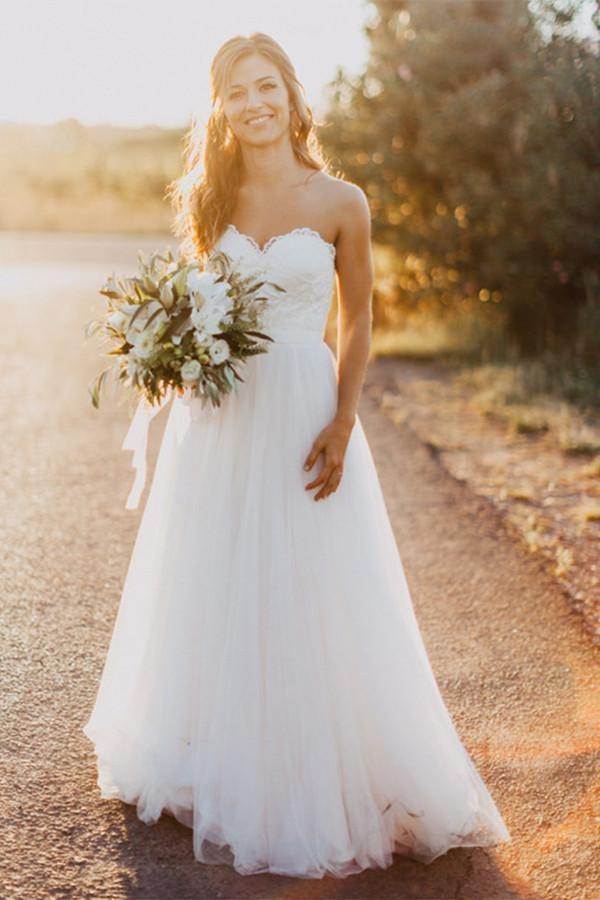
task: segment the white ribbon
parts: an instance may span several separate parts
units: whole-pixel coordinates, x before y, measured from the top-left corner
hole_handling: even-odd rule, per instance
[[[137,509],[146,480],[147,464],[146,457],[147,453],[148,431],[151,420],[170,400],[175,393],[170,387],[161,399],[158,404],[152,404],[142,395],[122,445],[122,449],[134,451],[134,456],[132,462],[132,466],[136,471],[134,483],[126,502],[125,509]]]

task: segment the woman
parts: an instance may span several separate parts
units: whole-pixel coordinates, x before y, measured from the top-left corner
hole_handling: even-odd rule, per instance
[[[232,864],[240,874],[271,872],[301,877],[345,876],[369,867],[389,867],[394,852],[428,863],[452,847],[490,845],[510,840],[506,825],[459,738],[440,695],[418,627],[373,460],[357,411],[370,343],[372,271],[368,204],[361,189],[327,173],[312,131],[312,119],[288,56],[270,37],[260,33],[228,40],[212,63],[213,104],[201,162],[197,129],[190,134],[186,175],[170,188],[179,213],[176,227],[209,267],[215,252],[226,252],[243,271],[260,273],[286,290],[271,297],[262,328],[275,339],[268,352],[247,361],[242,388],[216,409],[176,396],[170,411],[145,512],[141,520],[94,709],[83,731],[95,744],[101,796],[136,804],[138,817],[151,824],[165,811],[193,829],[193,851],[199,862]],[[336,273],[340,300],[337,360],[323,338]]]

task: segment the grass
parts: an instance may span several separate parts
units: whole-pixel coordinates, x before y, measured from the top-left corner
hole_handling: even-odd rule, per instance
[[[436,361],[446,364],[453,372],[454,385],[468,390],[473,404],[482,414],[503,422],[516,434],[533,436],[550,433],[565,455],[593,456],[600,453],[600,391],[597,377],[593,373],[576,369],[565,354],[561,359],[549,354],[544,358],[524,360],[508,348],[504,328],[502,310],[465,302],[462,309],[398,309],[386,310],[381,289],[377,297],[390,324],[380,322],[373,325],[372,356]],[[387,259],[381,255],[377,259],[384,286]]]
[[[562,451],[571,455],[592,455],[600,451],[600,435],[597,430],[585,424],[575,422],[569,423],[559,431],[559,441]]]
[[[585,477],[596,478],[600,478],[600,454],[586,466],[581,469],[581,475]]]
[[[374,328],[371,345],[373,356],[380,357],[400,356],[404,358],[429,360],[463,355],[466,341],[443,321],[431,321],[425,329],[417,323],[413,324],[409,322],[405,327],[396,329]]]
[[[485,379],[488,366],[494,366],[494,377],[511,380],[511,385],[499,404],[489,399],[489,414],[507,415],[513,428],[520,433],[534,433],[547,430],[552,425],[545,418],[543,398],[551,398],[577,407],[586,418],[587,413],[600,415],[600,359],[584,364],[581,346],[589,346],[589,335],[597,330],[598,305],[593,303],[586,317],[580,321],[581,334],[559,350],[524,360],[507,336],[506,317],[502,304],[482,303],[474,297],[464,297],[445,307],[433,298],[411,302],[410,294],[398,292],[398,275],[402,262],[391,248],[374,245],[376,285],[374,292],[374,320],[372,340],[372,356],[398,356],[409,359],[441,361],[460,369],[479,371],[483,366]],[[593,453],[597,440],[584,430],[578,437],[576,430],[564,438],[565,452]],[[519,399],[510,397],[511,388],[518,393]]]
[[[590,506],[582,510],[582,518],[587,522],[600,522],[600,505],[596,505],[594,506]]]
[[[489,365],[462,369],[455,376],[455,383],[471,390],[471,401],[482,414],[504,421],[514,432],[522,434],[536,434],[551,432],[562,452],[568,455],[594,455],[600,452],[600,418],[593,410],[584,412],[561,397],[546,391],[533,392],[526,367],[522,365],[500,364]]]

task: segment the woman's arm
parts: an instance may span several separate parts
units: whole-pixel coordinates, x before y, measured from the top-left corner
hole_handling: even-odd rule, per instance
[[[359,399],[364,380],[371,339],[373,271],[371,240],[371,217],[367,199],[363,191],[355,184],[343,183],[344,193],[339,211],[341,223],[336,244],[336,265],[338,277],[338,326],[337,359],[338,397],[336,416],[318,435],[305,462],[304,469],[309,470],[322,452],[323,462],[319,475],[304,487],[308,489],[323,485],[313,499],[320,500],[336,490],[342,478],[344,457],[352,429],[355,423]]]
[[[338,405],[335,420],[352,426],[354,424],[368,360],[371,337],[372,313],[373,266],[371,244],[371,223],[369,206],[365,194],[354,184],[347,186],[352,188],[344,205],[343,221],[336,245],[339,307],[338,314],[337,361],[338,381]]]

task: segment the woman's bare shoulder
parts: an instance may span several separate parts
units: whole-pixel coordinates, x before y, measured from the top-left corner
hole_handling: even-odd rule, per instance
[[[369,204],[366,194],[359,185],[341,178],[322,172],[323,177],[320,184],[320,203],[328,209],[332,227],[336,235],[336,240],[345,233],[356,229],[370,232],[371,217]]]
[[[350,216],[368,214],[369,206],[366,194],[359,185],[328,173],[321,172],[322,178],[319,186],[322,193],[322,198],[336,218],[340,226],[343,224],[345,217]]]
[[[333,175],[322,170],[319,174],[322,179],[320,186],[328,190],[331,194],[342,202],[352,202],[353,197],[356,203],[356,198],[367,198],[362,188],[358,185],[341,177]]]

